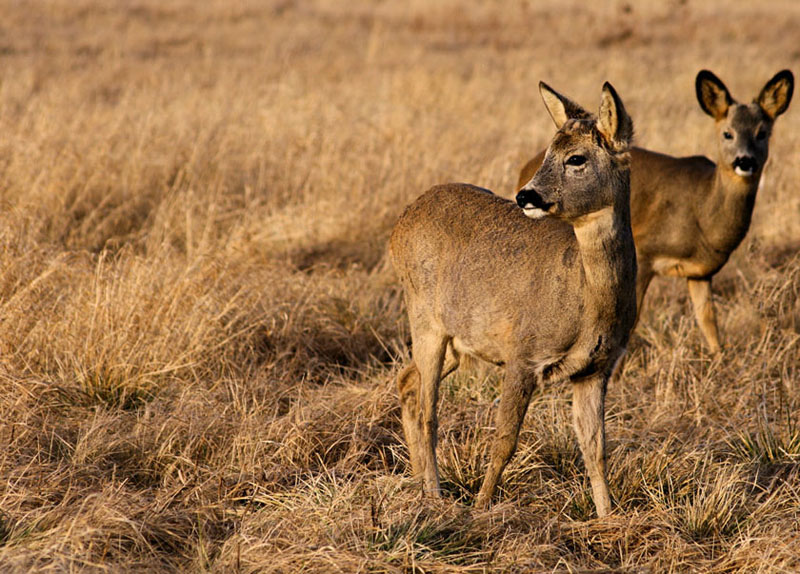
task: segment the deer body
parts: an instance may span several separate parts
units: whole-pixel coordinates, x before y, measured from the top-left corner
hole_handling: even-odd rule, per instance
[[[717,164],[703,156],[675,157],[639,148],[631,148],[631,219],[638,260],[637,293],[637,308],[641,311],[643,300],[650,282],[655,275],[685,277],[687,281],[698,324],[711,350],[717,353],[721,348],[711,294],[711,279],[722,267],[748,233],[762,170],[768,156],[768,142],[774,120],[788,107],[793,91],[793,75],[785,69],[770,80],[752,104],[737,104],[720,80],[710,72],[702,71],[697,75],[696,90],[701,107],[715,119],[720,143]],[[544,159],[543,152],[523,166],[518,182],[518,189],[529,181]]]
[[[438,330],[448,333],[454,349],[500,366],[525,361],[532,371],[572,363],[589,372],[597,372],[603,364],[616,358],[611,352],[628,334],[616,318],[632,311],[633,297],[626,297],[624,289],[634,289],[629,279],[635,260],[631,237],[618,232],[630,215],[610,211],[576,229],[564,222],[549,218],[530,220],[516,204],[482,189],[464,184],[451,184],[434,187],[408,208],[395,229],[392,240],[395,267],[402,270],[401,280],[413,304],[408,312],[434,324]]]
[[[426,492],[436,495],[440,491],[435,455],[439,380],[457,367],[459,356],[466,353],[507,368],[496,418],[497,434],[477,504],[488,505],[513,450],[535,385],[566,379],[573,381],[575,426],[591,481],[598,514],[605,515],[611,507],[605,475],[604,430],[604,397],[607,380],[624,350],[635,319],[635,253],[630,225],[627,144],[633,127],[612,87],[605,87],[600,121],[542,84],[541,91],[560,130],[550,148],[550,156],[531,186],[519,193],[517,205],[480,188],[458,183],[434,187],[407,208],[395,227],[389,244],[393,263],[404,289],[413,343],[413,361],[398,376],[404,428],[414,472],[423,477]],[[598,131],[610,140],[607,150],[594,142]],[[567,158],[580,158],[581,166],[566,165]],[[444,365],[447,346],[451,349],[449,363]]]
[[[749,228],[755,197],[756,185],[725,176],[714,163],[702,156],[678,158],[635,148],[631,152],[632,164],[643,169],[632,168],[631,187],[638,191],[631,201],[632,224],[639,257],[643,263],[643,278],[648,272],[660,275],[684,277],[708,277],[718,272],[744,238]],[[666,225],[663,220],[664,214],[676,213]],[[663,193],[668,186],[674,193]]]

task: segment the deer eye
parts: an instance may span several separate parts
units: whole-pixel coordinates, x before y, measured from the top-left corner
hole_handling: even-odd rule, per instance
[[[763,141],[767,137],[767,133],[765,129],[761,128],[757,133],[756,136],[757,140]]]
[[[732,140],[733,138],[733,134],[729,131],[724,131],[723,134],[724,139],[728,140]]]
[[[580,166],[586,163],[586,157],[582,155],[577,155],[577,154],[569,157],[566,161],[566,165],[575,166]]]

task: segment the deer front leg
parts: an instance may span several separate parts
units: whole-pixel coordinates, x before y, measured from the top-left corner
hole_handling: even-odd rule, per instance
[[[643,306],[643,302],[648,288],[653,276],[653,272],[648,265],[643,262],[641,262],[638,267],[636,279],[636,320],[632,329],[631,332],[636,328],[641,317]]]
[[[527,410],[536,380],[536,376],[531,374],[523,375],[509,365],[503,386],[496,416],[496,435],[492,447],[490,461],[484,480],[476,500],[476,506],[485,508],[489,506],[504,469],[516,450],[519,433]]]
[[[721,351],[721,346],[719,338],[719,334],[713,305],[711,287],[711,278],[697,279],[688,278],[687,281],[690,297],[692,301],[697,322],[712,352],[717,353]]]
[[[611,504],[606,475],[604,409],[605,394],[608,378],[603,372],[573,382],[573,416],[574,426],[590,480],[598,516],[603,517],[610,513]]]

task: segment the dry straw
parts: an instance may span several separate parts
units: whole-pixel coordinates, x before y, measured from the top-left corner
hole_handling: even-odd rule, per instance
[[[385,263],[385,241],[396,217],[408,202],[435,182],[466,181],[509,193],[521,164],[551,138],[553,130],[534,87],[543,79],[588,103],[606,79],[617,87],[637,125],[639,144],[674,154],[713,153],[712,128],[695,103],[691,82],[700,67],[717,71],[735,94],[754,93],[777,69],[796,68],[800,5],[784,0],[767,7],[744,1],[650,3],[496,2],[173,1],[50,0],[30,3],[3,2],[0,55],[0,570],[6,572],[525,572],[791,572],[800,570],[800,336],[799,181],[800,116],[792,106],[777,124],[750,235],[716,281],[719,316],[728,347],[720,359],[705,353],[681,282],[655,282],[622,372],[610,387],[607,416],[611,491],[617,507],[610,519],[597,521],[570,424],[568,388],[546,388],[535,396],[496,507],[484,512],[471,507],[487,453],[499,380],[493,368],[468,368],[443,384],[440,456],[445,497],[442,503],[421,502],[419,485],[409,479],[393,377],[409,355],[407,327],[396,281]]]

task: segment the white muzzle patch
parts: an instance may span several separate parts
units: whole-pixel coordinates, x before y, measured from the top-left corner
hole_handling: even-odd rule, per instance
[[[547,212],[538,207],[534,207],[532,204],[528,203],[523,207],[523,211],[526,216],[533,219],[539,219],[547,215]]]

